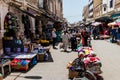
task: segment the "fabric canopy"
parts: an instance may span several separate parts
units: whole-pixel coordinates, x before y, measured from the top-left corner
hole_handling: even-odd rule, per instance
[[[112,23],[108,23],[108,26],[116,26],[118,24],[115,22],[110,22]]]
[[[97,26],[103,23],[99,22],[94,22],[90,25],[95,26]]]

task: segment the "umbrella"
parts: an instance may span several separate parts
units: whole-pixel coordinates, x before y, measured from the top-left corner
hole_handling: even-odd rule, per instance
[[[90,25],[95,26],[97,26],[103,23],[99,22],[94,22]]]
[[[108,26],[117,26],[117,23],[115,22],[110,22],[112,23],[108,23]]]
[[[120,22],[117,22],[117,25],[120,26]]]
[[[115,20],[116,23],[119,27],[120,25],[120,18],[119,18]]]

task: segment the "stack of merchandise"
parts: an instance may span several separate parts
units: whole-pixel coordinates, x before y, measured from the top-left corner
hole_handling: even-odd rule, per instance
[[[78,58],[76,58],[73,62],[69,62],[69,65],[68,63],[67,67],[69,70],[69,78],[73,78],[79,75],[77,74],[79,73],[75,73],[74,68],[75,70],[75,66],[72,64],[76,62],[74,61],[79,58],[80,58],[81,54],[83,55],[83,59],[79,59],[82,60],[85,66],[85,69],[91,72],[96,75],[101,74],[102,73],[101,69],[102,65],[100,60],[95,53],[91,47],[79,47],[77,51],[78,51]],[[72,73],[72,77],[71,75]]]
[[[27,71],[29,67],[28,64],[31,62],[28,60],[23,60],[15,59],[11,61],[11,65],[14,70],[26,70]]]
[[[80,53],[78,54],[84,54],[84,58],[83,61],[86,67],[86,69],[90,71],[95,74],[101,74],[102,73],[101,69],[102,65],[100,60],[95,53],[91,47],[82,47],[84,48],[79,48],[78,52]]]
[[[50,42],[47,40],[40,39],[39,41],[38,39],[38,43],[39,43],[43,46],[49,46]]]
[[[50,53],[49,50],[51,48],[47,47],[44,47],[40,45],[42,44],[37,45],[39,46],[35,46],[33,51],[32,52],[37,54],[37,60],[42,62],[43,61],[48,61],[48,55],[49,57],[48,53]]]

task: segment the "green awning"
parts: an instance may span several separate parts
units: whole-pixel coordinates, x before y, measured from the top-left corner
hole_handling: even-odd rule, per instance
[[[120,13],[114,13],[116,14],[112,14],[110,17],[113,19],[118,19],[116,18],[120,17]]]
[[[102,16],[104,17],[101,17],[95,20],[95,21],[100,22],[107,22],[108,23],[113,21],[113,19],[107,16]]]

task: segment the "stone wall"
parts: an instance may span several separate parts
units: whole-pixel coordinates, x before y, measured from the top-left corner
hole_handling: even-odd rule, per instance
[[[8,5],[1,0],[0,3],[0,54],[3,53],[2,41],[2,37],[5,37],[3,36],[4,32],[4,19],[6,15],[8,12]]]

